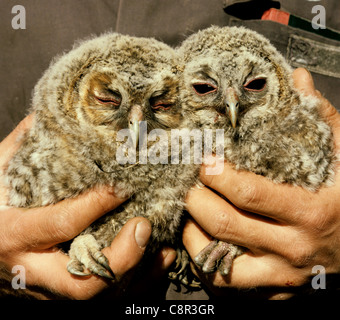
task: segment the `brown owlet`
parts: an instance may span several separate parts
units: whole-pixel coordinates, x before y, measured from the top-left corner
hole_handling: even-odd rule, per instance
[[[178,96],[179,72],[177,52],[166,45],[153,39],[131,37],[114,33],[104,35],[81,43],[72,50],[54,61],[35,87],[32,109],[35,113],[35,120],[32,128],[23,139],[22,145],[9,164],[6,177],[9,190],[9,204],[18,207],[32,207],[48,205],[66,198],[70,198],[98,185],[112,185],[120,192],[130,195],[130,200],[92,225],[74,240],[69,251],[70,259],[68,270],[75,275],[85,275],[84,268],[93,273],[111,278],[108,262],[100,250],[110,245],[114,237],[129,218],[143,216],[149,219],[152,225],[152,233],[149,251],[155,251],[161,243],[173,244],[180,225],[186,191],[192,186],[197,175],[197,166],[171,165],[170,141],[169,137],[171,130],[179,126],[182,119]]]
[[[315,98],[299,94],[294,88],[292,81],[292,69],[267,39],[255,32],[244,28],[230,27],[220,28],[214,26],[191,35],[178,49],[185,63],[180,89],[180,94],[184,117],[197,128],[224,129],[224,157],[239,170],[248,170],[272,180],[277,183],[289,183],[314,191],[323,185],[327,186],[332,182],[334,162],[333,144],[331,130],[318,111],[319,101]],[[228,274],[232,259],[243,251],[234,246],[218,241],[214,241],[196,257],[196,263],[203,266],[203,271],[213,271],[217,261],[221,259],[219,268],[222,274]]]

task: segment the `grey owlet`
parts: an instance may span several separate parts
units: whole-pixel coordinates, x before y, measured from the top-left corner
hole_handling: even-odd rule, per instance
[[[82,42],[70,51],[54,61],[35,87],[32,110],[35,114],[33,127],[23,139],[22,145],[9,164],[6,175],[10,205],[20,207],[36,207],[55,203],[66,198],[74,197],[88,189],[101,185],[115,186],[117,192],[129,195],[130,199],[120,207],[93,224],[74,240],[69,251],[70,259],[68,270],[75,275],[86,275],[84,268],[92,273],[112,278],[106,257],[101,253],[101,249],[110,245],[114,237],[130,217],[141,216],[148,218],[152,225],[152,234],[148,251],[153,252],[163,243],[174,244],[179,229],[186,192],[196,181],[198,166],[170,165],[170,131],[179,126],[182,120],[178,90],[180,71],[176,51],[155,39],[130,37],[114,33],[105,35]]]
[[[189,126],[200,128],[224,129],[224,158],[238,170],[247,170],[266,177],[277,183],[289,183],[314,191],[324,185],[329,186],[332,181],[335,158],[331,130],[318,111],[319,102],[316,98],[302,95],[295,90],[292,81],[292,69],[267,39],[255,32],[245,28],[229,27],[220,28],[214,26],[189,36],[178,49],[184,61],[185,65],[180,88],[180,92],[183,114]],[[241,248],[215,240],[194,259],[206,272],[213,271],[218,263],[222,275],[229,272],[233,258],[242,252]]]

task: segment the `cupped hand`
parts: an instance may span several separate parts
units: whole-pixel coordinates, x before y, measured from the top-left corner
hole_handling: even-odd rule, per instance
[[[340,189],[340,170],[337,164],[334,184],[330,187],[323,187],[317,192],[313,193],[302,188],[284,184],[276,184],[265,178],[250,172],[234,170],[231,165],[225,162],[223,173],[219,175],[206,175],[207,166],[202,166],[200,178],[206,187],[190,191],[187,200],[187,208],[193,219],[186,225],[183,236],[184,243],[191,257],[195,257],[201,249],[207,245],[212,237],[248,248],[247,252],[235,259],[230,275],[223,277],[217,272],[209,275],[203,274],[198,267],[197,272],[203,282],[216,294],[223,295],[228,291],[223,288],[247,289],[252,288],[267,288],[268,297],[276,299],[287,298],[294,292],[294,288],[305,286],[312,288],[311,281],[314,266],[320,265],[325,268],[327,274],[340,274],[340,268]],[[340,152],[340,115],[332,105],[315,90],[311,75],[304,69],[296,69],[293,75],[296,88],[306,95],[313,95],[321,99],[322,103],[320,111],[332,127],[336,152]]]
[[[0,296],[9,295],[32,297],[40,299],[66,298],[75,299],[86,299],[94,297],[105,289],[115,290],[115,283],[97,276],[77,277],[69,274],[66,268],[69,257],[55,246],[76,236],[98,218],[117,207],[126,200],[116,196],[112,188],[102,186],[89,191],[73,199],[66,199],[54,205],[31,209],[15,208],[6,206],[7,200],[7,191],[2,183],[0,190],[0,237],[1,241],[0,250]],[[125,225],[109,247],[104,249],[103,252],[109,260],[111,268],[115,274],[118,287],[122,279],[131,278],[136,267],[142,258],[151,233],[151,225],[147,219],[139,217],[131,220]],[[14,131],[4,140],[0,144],[0,169],[2,173],[8,162],[20,145],[21,138],[31,126],[35,115],[30,115],[22,121]],[[154,278],[160,277],[175,258],[173,250],[165,248],[156,260]],[[23,272],[24,288],[16,289],[12,284],[16,277],[20,277],[16,270]]]

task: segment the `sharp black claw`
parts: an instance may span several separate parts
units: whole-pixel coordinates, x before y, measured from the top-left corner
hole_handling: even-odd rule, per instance
[[[108,263],[104,263],[106,264],[102,264],[110,274],[114,279],[114,273],[110,267]]]
[[[92,273],[86,273],[79,271],[72,270],[68,269],[69,272],[74,275],[83,277],[88,276],[92,275],[90,274]]]
[[[168,273],[168,275],[169,279],[173,280],[177,285],[180,283],[184,285],[186,288],[191,287],[192,289],[197,288],[195,289],[201,288],[200,283],[199,281],[195,281],[195,276],[192,272],[191,268],[190,267],[190,259],[188,254],[186,250],[184,249],[177,248],[177,254],[176,263],[174,268],[173,271]]]
[[[73,265],[72,267],[72,263],[71,263],[67,265],[67,268],[68,272],[74,275],[83,277],[86,276],[90,276],[91,274],[89,273],[85,273],[83,272],[83,268],[82,268],[78,266],[76,267],[73,263]]]
[[[115,276],[114,278],[113,276],[108,274],[105,272],[101,270],[97,272],[97,275],[104,277],[111,280],[115,280]]]

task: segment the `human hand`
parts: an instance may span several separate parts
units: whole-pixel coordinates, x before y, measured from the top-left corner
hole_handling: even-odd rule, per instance
[[[324,187],[315,193],[289,185],[278,185],[261,176],[248,172],[237,171],[225,162],[223,174],[214,176],[205,174],[206,166],[202,166],[200,178],[206,187],[190,191],[187,200],[187,209],[195,221],[189,221],[184,230],[183,241],[191,257],[195,257],[210,241],[212,237],[249,248],[247,252],[235,259],[230,275],[223,277],[218,273],[205,275],[196,268],[199,277],[213,292],[219,295],[227,294],[226,288],[248,289],[253,288],[266,288],[266,297],[276,299],[287,298],[299,288],[304,285],[311,288],[312,267],[316,265],[322,265],[328,274],[340,274],[340,194],[340,185],[339,164],[336,169],[335,184],[330,187]],[[336,151],[340,152],[340,115],[333,106],[316,91],[310,74],[304,69],[296,69],[293,75],[296,88],[305,94],[319,97],[322,102],[321,114],[329,121],[333,131]],[[225,196],[229,201],[223,199],[211,189]]]
[[[1,185],[0,194],[0,236],[1,240],[0,251],[0,295],[13,294],[41,299],[61,298],[84,299],[93,297],[109,287],[115,288],[110,281],[97,276],[81,277],[76,277],[67,272],[66,268],[69,258],[57,248],[56,244],[72,239],[99,217],[115,208],[127,199],[117,198],[111,188],[101,187],[87,192],[73,199],[67,199],[56,204],[41,208],[28,209],[7,207],[6,189]],[[142,257],[151,232],[151,226],[148,220],[143,218],[134,218],[125,225],[109,247],[102,250],[109,260],[110,266],[119,282],[131,277]],[[0,143],[0,173],[4,169],[14,153],[20,145],[20,137],[31,127],[33,119],[32,115],[25,118],[10,135]],[[158,273],[153,277],[157,279],[173,261],[174,257],[173,250],[164,249],[157,259],[154,267]],[[26,289],[20,289],[14,290],[11,285],[11,280],[16,274],[10,273],[15,265],[23,266],[26,279]]]

